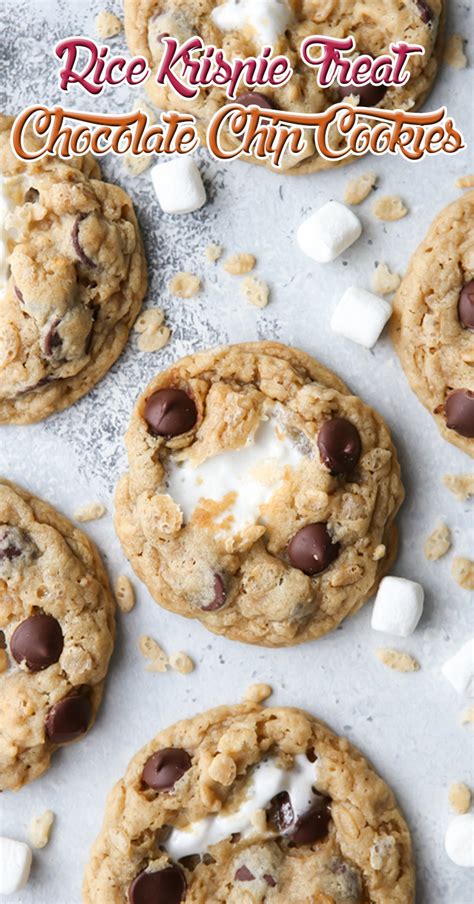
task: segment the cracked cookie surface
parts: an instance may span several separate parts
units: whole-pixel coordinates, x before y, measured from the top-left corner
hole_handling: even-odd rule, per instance
[[[339,378],[304,352],[274,342],[256,342],[215,349],[185,357],[154,378],[137,401],[126,437],[130,471],[120,480],[116,495],[116,527],[127,557],[157,602],[176,613],[201,620],[211,631],[245,642],[271,646],[289,645],[316,638],[335,628],[348,615],[354,613],[372,595],[396,553],[395,517],[404,495],[397,456],[384,420],[346,388]]]
[[[67,161],[52,157],[26,162],[15,158],[8,141],[14,117],[0,116],[0,182],[2,201],[2,225],[0,241],[3,247],[0,275],[0,423],[28,423],[40,420],[68,406],[88,392],[109,370],[125,346],[129,331],[140,309],[146,289],[146,267],[139,229],[131,200],[121,188],[103,181],[98,164],[90,155]]]
[[[336,83],[325,89],[318,86],[314,69],[307,66],[300,58],[300,45],[308,35],[321,34],[341,38],[354,35],[357,53],[377,56],[388,52],[391,42],[403,41],[424,47],[425,55],[412,55],[408,65],[410,80],[402,87],[390,86],[385,93],[370,86],[358,96],[361,104],[413,111],[422,104],[436,75],[441,48],[444,12],[442,0],[388,0],[369,0],[355,4],[350,0],[275,0],[264,3],[261,17],[257,15],[259,5],[241,3],[251,11],[251,21],[243,20],[240,27],[235,27],[237,5],[231,0],[198,0],[125,0],[125,24],[127,40],[132,52],[146,57],[155,76],[163,51],[162,36],[168,34],[183,42],[193,35],[201,36],[205,44],[221,48],[229,60],[254,56],[261,51],[262,41],[273,44],[274,52],[286,55],[295,71],[289,82],[276,88],[255,89],[253,94],[244,84],[237,92],[247,106],[252,101],[258,105],[296,112],[320,113],[343,98]],[[177,110],[195,115],[201,140],[205,142],[207,128],[212,117],[228,100],[223,89],[213,86],[201,90],[198,97],[187,101],[170,87],[157,84],[153,76],[147,81],[147,90],[152,100],[160,109]],[[313,135],[307,130],[308,148],[297,156],[285,155],[283,169],[291,173],[312,172],[332,165],[316,152]]]
[[[413,904],[415,883],[409,831],[389,788],[354,747],[305,712],[290,708],[262,708],[255,704],[220,707],[163,730],[132,759],[124,776],[109,794],[102,829],[93,848],[83,887],[83,904],[142,904],[150,900],[165,904],[314,904]]]
[[[411,387],[434,418],[443,437],[470,455],[474,457],[474,191],[469,191],[444,209],[433,221],[425,238],[413,255],[407,272],[394,300],[394,314],[392,320],[392,338]]]
[[[59,746],[82,737],[93,723],[101,700],[104,682],[115,636],[115,605],[106,573],[96,548],[86,535],[46,503],[7,481],[0,479],[0,639],[7,655],[6,670],[0,674],[0,790],[17,789],[38,777],[48,768],[52,754]]]

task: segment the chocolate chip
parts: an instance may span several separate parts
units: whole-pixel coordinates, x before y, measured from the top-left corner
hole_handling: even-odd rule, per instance
[[[149,788],[159,791],[167,791],[171,790],[179,779],[191,768],[192,762],[190,757],[184,749],[171,747],[165,748],[150,756],[146,762],[142,774],[142,781]]]
[[[324,522],[310,524],[299,530],[291,540],[288,546],[288,555],[292,565],[310,576],[318,574],[325,570],[338,556],[340,545],[332,540]]]
[[[183,871],[175,864],[162,870],[153,872],[144,871],[137,875],[130,885],[128,892],[130,904],[180,904],[184,899],[186,891],[186,881]]]
[[[39,192],[36,188],[30,187],[25,194],[24,199],[25,203],[34,203],[40,198]]]
[[[268,820],[280,834],[284,834],[290,829],[294,822],[295,816],[290,797],[288,792],[284,791],[277,794],[271,801],[267,810]]]
[[[463,288],[461,292],[458,304],[458,315],[461,325],[466,329],[473,331],[474,329],[474,280],[470,280]]]
[[[53,322],[44,339],[44,352],[47,357],[52,357],[55,350],[61,347],[63,341],[57,330],[58,327],[61,322],[61,319],[55,319]]]
[[[344,86],[338,86],[339,93],[339,97],[342,98],[353,95],[358,97],[360,105],[373,107],[378,104],[386,94],[387,90],[387,86],[383,85],[375,85],[369,84],[361,85],[357,85],[352,82]]]
[[[244,865],[240,866],[235,873],[234,879],[242,882],[253,881],[255,877],[248,868]]]
[[[63,646],[63,636],[60,624],[53,616],[45,614],[37,614],[26,619],[18,625],[11,638],[10,646],[12,655],[18,663],[26,662],[29,671],[40,671],[59,661]]]
[[[358,462],[361,454],[361,441],[359,432],[352,422],[342,417],[336,417],[324,423],[319,433],[317,442],[322,461],[333,476],[346,476],[350,474]]]
[[[86,218],[87,214],[82,214],[77,217],[74,223],[71,235],[73,247],[79,260],[86,266],[90,268],[95,268],[96,264],[89,258],[83,249],[80,242],[79,231],[81,222]]]
[[[264,874],[263,878],[269,887],[276,887],[277,883],[273,876],[269,874]]]
[[[264,109],[276,109],[274,102],[268,98],[265,94],[257,92],[251,92],[238,95],[235,101],[245,107],[255,105]]]
[[[155,391],[146,401],[144,411],[144,417],[153,435],[172,437],[186,433],[193,428],[197,420],[197,410],[193,399],[183,390],[171,388]]]
[[[428,25],[432,24],[433,18],[433,13],[431,8],[428,3],[424,0],[416,0],[416,5],[420,14],[420,16],[423,22]]]
[[[459,389],[451,393],[447,398],[445,404],[446,420],[448,428],[455,430],[460,435],[469,438],[474,438],[474,392],[466,389]]]
[[[21,532],[15,528],[11,528],[7,525],[0,525],[0,562],[3,560],[12,561],[22,555],[22,550],[19,542],[21,537]]]
[[[50,709],[46,718],[46,735],[52,742],[60,744],[69,742],[74,740],[86,732],[89,726],[91,715],[91,707],[89,699],[84,694],[74,692],[56,703]]]
[[[291,843],[296,846],[311,845],[327,836],[331,817],[331,799],[324,795],[317,795],[316,799],[309,810],[301,816],[290,836]]]
[[[220,575],[216,574],[214,578],[214,597],[211,603],[202,607],[203,611],[217,611],[226,603],[226,588],[223,579]]]
[[[15,285],[14,290],[15,288],[15,293],[17,297],[21,304],[24,304],[24,297],[22,293],[19,288]]]

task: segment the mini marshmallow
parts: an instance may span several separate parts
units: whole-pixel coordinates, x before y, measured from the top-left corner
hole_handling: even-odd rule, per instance
[[[25,886],[28,880],[30,872],[32,860],[32,854],[31,850],[27,844],[5,837],[0,837],[0,895],[8,895],[18,891]]]
[[[474,867],[474,813],[468,813],[456,817],[452,819],[448,826],[445,837],[445,847],[447,855],[456,865],[464,867]]]
[[[166,213],[177,214],[184,214],[199,210],[206,202],[206,191],[196,162],[187,156],[174,159],[166,164],[156,165],[151,172],[153,186],[162,210]]]
[[[442,668],[442,672],[455,689],[460,694],[464,694],[470,697],[474,697],[474,638],[472,638],[461,647],[456,654],[446,661]]]
[[[307,256],[320,263],[330,262],[336,258],[359,238],[362,230],[361,223],[357,216],[342,203],[335,201],[330,201],[315,212],[300,225],[297,232],[297,240],[301,249]]]
[[[373,609],[371,624],[374,630],[402,637],[406,637],[413,633],[417,626],[423,612],[424,596],[424,589],[419,583],[400,577],[387,576],[380,582]]]
[[[378,339],[385,325],[391,316],[392,310],[390,303],[386,300],[366,290],[351,286],[345,291],[334,312],[331,321],[331,327],[333,331],[367,348],[372,348]]]

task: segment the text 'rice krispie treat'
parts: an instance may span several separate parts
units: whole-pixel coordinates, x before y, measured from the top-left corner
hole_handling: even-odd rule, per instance
[[[158,603],[179,614],[199,619],[212,631],[242,641],[271,646],[288,645],[318,637],[336,627],[348,615],[354,613],[374,591],[397,551],[394,519],[404,496],[396,452],[383,419],[346,388],[340,379],[304,352],[271,342],[256,342],[214,349],[183,358],[153,379],[137,402],[126,437],[130,470],[119,483],[116,495],[116,527],[127,557]]]

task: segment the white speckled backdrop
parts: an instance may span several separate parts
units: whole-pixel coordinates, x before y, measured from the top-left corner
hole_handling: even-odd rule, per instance
[[[443,65],[428,108],[447,104],[468,141],[468,151],[453,158],[435,157],[414,165],[395,159],[364,160],[349,168],[312,177],[279,177],[239,161],[221,166],[200,151],[209,202],[200,212],[180,218],[163,215],[151,188],[149,174],[130,179],[119,161],[106,160],[104,171],[131,191],[144,232],[150,271],[148,304],[163,305],[174,335],[166,349],[150,355],[137,352],[135,334],[121,359],[95,390],[71,409],[36,426],[0,428],[0,472],[46,498],[70,517],[81,502],[100,500],[107,506],[107,516],[87,528],[103,552],[113,576],[129,571],[112,528],[113,488],[125,465],[122,438],[134,399],[155,372],[182,354],[218,343],[273,338],[302,347],[336,370],[351,388],[385,415],[399,448],[407,497],[400,516],[401,550],[393,573],[422,581],[426,591],[425,615],[415,635],[401,643],[370,630],[371,604],[326,639],[294,649],[275,651],[246,647],[209,634],[202,626],[161,610],[137,582],[138,603],[133,613],[119,618],[118,639],[99,721],[87,739],[57,754],[46,776],[17,794],[4,794],[0,801],[1,833],[24,840],[29,819],[49,807],[57,816],[49,846],[35,854],[30,884],[18,896],[7,899],[14,904],[79,904],[82,873],[91,844],[100,827],[106,794],[133,755],[161,726],[209,707],[237,700],[251,681],[265,680],[275,688],[274,702],[299,705],[322,717],[337,731],[345,734],[365,752],[395,791],[412,828],[417,861],[419,904],[470,904],[474,891],[469,872],[451,864],[444,851],[444,833],[449,818],[447,791],[450,780],[474,781],[472,734],[460,725],[460,712],[466,704],[440,674],[441,664],[474,632],[472,598],[450,578],[451,554],[472,554],[474,532],[473,503],[458,503],[442,485],[442,474],[468,472],[472,461],[441,439],[432,420],[409,389],[387,335],[370,351],[334,336],[328,327],[331,313],[344,288],[353,283],[370,289],[370,274],[380,259],[401,273],[435,213],[458,195],[454,178],[472,170],[472,68],[457,72]],[[0,0],[0,108],[12,114],[31,102],[60,102],[52,46],[71,33],[94,35],[94,19],[102,0]],[[341,199],[346,181],[370,166],[379,174],[379,192],[400,194],[411,208],[408,218],[384,225],[372,219],[370,199],[358,209],[365,229],[357,244],[332,264],[319,267],[300,254],[293,235],[304,214],[331,198]],[[258,257],[258,274],[272,285],[271,304],[262,312],[241,300],[238,279],[205,262],[203,251],[209,241],[220,241],[228,252],[251,251]],[[167,650],[185,649],[193,655],[198,667],[191,676],[148,674],[136,643],[143,631],[157,637]],[[424,561],[423,540],[442,517],[453,531],[454,550],[435,564]],[[423,670],[406,676],[387,669],[374,658],[379,645],[393,645],[417,656]],[[129,92],[115,89],[95,101],[78,90],[70,93],[68,106],[118,111],[132,105]],[[170,298],[166,288],[171,275],[186,268],[203,276],[204,291],[189,301]],[[448,33],[472,34],[469,0],[450,0]],[[123,35],[113,40],[114,48],[125,49]],[[120,2],[106,4],[120,15]]]

